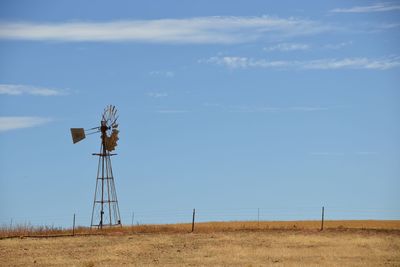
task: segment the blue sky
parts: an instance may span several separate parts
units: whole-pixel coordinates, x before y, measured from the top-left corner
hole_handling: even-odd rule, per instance
[[[131,220],[131,211],[150,215],[137,220],[143,222],[157,222],[168,216],[162,212],[169,211],[169,222],[182,220],[178,215],[195,207],[204,211],[202,220],[218,219],[210,211],[229,210],[231,215],[222,219],[243,219],[260,207],[263,219],[301,219],[318,217],[319,207],[327,206],[328,218],[371,218],[400,219],[400,101],[400,2],[393,1],[98,1],[2,1],[0,5],[0,177],[0,222],[7,223],[11,221],[63,225],[70,220],[71,214],[77,213],[83,225],[89,224],[98,161],[90,154],[99,150],[100,139],[94,135],[75,145],[71,141],[69,127],[91,128],[98,125],[103,108],[110,103],[116,105],[120,115],[120,138],[113,166],[123,223]],[[366,210],[391,211],[361,213]],[[292,217],[280,214],[286,210]]]

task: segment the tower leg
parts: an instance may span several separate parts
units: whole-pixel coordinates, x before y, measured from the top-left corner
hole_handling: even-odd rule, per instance
[[[97,173],[96,186],[93,205],[91,221],[91,227],[97,227],[101,229],[106,226],[114,226],[121,225],[121,221],[120,214],[114,180],[111,163],[111,156],[109,152],[105,150],[102,144],[101,149],[99,154],[94,154],[99,156],[98,169]]]

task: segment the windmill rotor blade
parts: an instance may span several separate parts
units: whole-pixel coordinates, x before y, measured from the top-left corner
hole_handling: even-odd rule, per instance
[[[71,133],[72,139],[74,144],[86,138],[85,132],[83,128],[71,128],[70,131],[71,129]]]
[[[115,125],[117,120],[119,117],[120,116],[116,116],[116,118],[114,120],[111,125],[114,127],[113,125]]]
[[[102,115],[104,120],[106,120],[108,107],[106,107],[106,109],[105,107]]]

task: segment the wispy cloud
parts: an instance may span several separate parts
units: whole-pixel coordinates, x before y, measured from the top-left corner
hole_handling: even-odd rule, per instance
[[[346,154],[339,152],[329,152],[323,151],[325,152],[311,152],[311,155],[316,156],[342,156]]]
[[[347,8],[338,8],[331,10],[331,12],[338,13],[362,13],[379,12],[383,12],[400,10],[400,5],[392,3],[376,3],[376,4],[365,6],[358,6]]]
[[[310,112],[325,111],[331,109],[327,107],[315,106],[292,106],[286,107],[266,106],[262,106],[240,105],[226,105],[218,103],[209,103],[207,102],[202,105],[208,108],[212,108],[220,110],[224,112],[241,113],[268,113],[299,112]]]
[[[376,28],[379,29],[384,30],[395,29],[400,27],[400,23],[384,23],[377,25]]]
[[[319,22],[303,19],[263,16],[259,17],[198,17],[183,19],[134,20],[101,22],[68,22],[58,23],[12,22],[0,22],[0,39],[44,41],[83,42],[123,42],[127,41],[136,42],[175,43],[216,43],[220,44],[249,42],[264,38],[274,38],[278,36],[289,36],[310,35],[330,30],[332,28]]]
[[[396,56],[392,56],[394,57],[390,57],[378,58],[378,59],[362,57],[363,58],[355,58],[333,59],[323,59],[304,62],[300,64],[302,68],[307,69],[368,69],[385,70],[395,68],[400,66],[400,57]]]
[[[172,71],[152,71],[148,73],[152,76],[160,76],[164,77],[171,78],[175,76],[175,73]]]
[[[306,50],[310,49],[310,45],[306,44],[296,43],[283,43],[275,45],[266,47],[262,50],[269,51],[277,51],[286,52],[291,51]]]
[[[379,153],[372,151],[359,151],[354,154],[358,155],[365,156],[377,155]]]
[[[15,116],[17,117],[0,117],[0,132],[3,132],[18,129],[34,127],[42,125],[51,122],[52,120],[51,118],[35,117],[21,117]]]
[[[27,94],[27,95],[48,96],[55,96],[64,95],[68,94],[65,91],[57,89],[51,88],[40,87],[27,85],[2,84],[0,84],[0,85],[0,94],[13,95],[17,96]]]
[[[161,98],[166,97],[169,95],[166,93],[155,92],[151,92],[146,95],[153,98]]]
[[[327,44],[323,46],[324,48],[328,49],[337,50],[345,47],[348,46],[352,45],[354,43],[351,41],[347,41],[349,42],[344,42],[333,44]]]
[[[250,113],[268,113],[287,112],[310,112],[323,111],[328,110],[328,108],[322,107],[312,106],[292,107],[255,107],[244,106],[240,107],[234,107],[230,109],[229,108],[229,112]]]
[[[365,29],[364,33],[378,33],[383,31],[398,30],[399,26],[400,28],[400,23],[389,23],[385,22],[387,23],[380,23],[370,24],[367,29]]]
[[[334,58],[330,59],[320,59],[304,61],[294,61],[280,60],[270,61],[263,59],[257,59],[244,57],[228,56],[222,57],[213,57],[203,60],[199,60],[199,63],[207,63],[219,65],[233,69],[242,68],[240,69],[255,68],[288,69],[317,70],[349,69],[366,69],[385,70],[395,68],[400,66],[400,56],[392,56],[380,58],[369,58],[365,57],[349,58],[338,59]]]
[[[292,111],[308,112],[321,111],[325,111],[330,109],[326,107],[314,106],[293,106],[295,107],[291,107],[287,108],[287,110]]]
[[[314,156],[341,156],[348,155],[365,156],[371,156],[376,155],[379,153],[370,151],[354,152],[346,152],[348,153],[341,152],[323,151],[320,152],[311,152],[310,154]]]
[[[277,112],[282,111],[282,109],[277,107],[273,107],[251,106],[231,106],[227,108],[228,113],[229,112],[238,113],[273,113]]]
[[[177,110],[169,109],[166,109],[162,110],[157,110],[156,113],[165,114],[176,114],[187,113],[190,111],[186,110]]]

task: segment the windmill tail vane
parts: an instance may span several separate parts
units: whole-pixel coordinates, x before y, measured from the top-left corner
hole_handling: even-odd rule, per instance
[[[101,228],[109,226],[122,226],[121,220],[112,168],[111,160],[111,156],[117,155],[112,153],[117,145],[119,131],[117,121],[117,110],[114,105],[109,105],[104,110],[100,124],[100,126],[85,130],[84,128],[71,128],[71,135],[74,144],[86,138],[86,135],[101,133],[101,143],[99,153],[95,153],[91,154],[99,157],[98,163],[96,183],[91,220],[91,227],[96,227]]]

